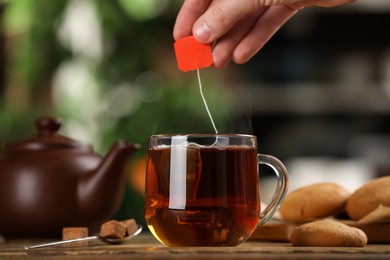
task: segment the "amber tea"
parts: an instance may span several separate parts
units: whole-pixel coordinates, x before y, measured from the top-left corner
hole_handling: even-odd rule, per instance
[[[237,142],[231,141],[236,135],[225,137],[219,135],[207,141],[198,139],[194,142],[186,137],[173,140],[169,143],[154,142],[150,139],[148,144],[145,201],[145,218],[150,230],[159,241],[168,246],[235,246],[246,240],[253,232],[261,219],[260,204],[257,146],[255,142]],[[245,138],[238,135],[238,140]]]
[[[148,187],[146,211],[146,220],[153,233],[166,245],[235,245],[241,240],[246,239],[253,231],[257,224],[259,216],[259,201],[258,186],[251,183],[258,183],[257,164],[257,151],[253,148],[214,147],[210,148],[195,148],[191,147],[186,150],[187,162],[185,175],[185,181],[178,180],[176,185],[185,185],[183,193],[172,194],[169,189],[172,178],[167,158],[171,158],[171,150],[167,148],[156,148],[148,151],[148,167],[147,171]],[[171,161],[171,164],[179,163]]]

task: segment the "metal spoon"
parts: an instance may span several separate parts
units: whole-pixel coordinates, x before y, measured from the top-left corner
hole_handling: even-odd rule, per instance
[[[130,240],[139,234],[140,234],[143,228],[141,225],[137,224],[138,229],[132,234],[127,236],[123,238],[116,238],[102,237],[97,235],[74,239],[58,241],[54,242],[45,243],[26,246],[25,249],[32,249],[45,247],[54,246],[72,243],[84,241],[87,241],[100,240],[109,244],[121,244],[126,242]]]

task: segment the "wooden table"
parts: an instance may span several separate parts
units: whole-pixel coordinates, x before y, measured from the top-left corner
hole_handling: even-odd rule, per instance
[[[86,259],[84,260],[92,259],[96,260],[105,259],[210,259],[298,259],[390,259],[390,245],[386,244],[369,245],[363,248],[346,248],[326,247],[322,248],[314,247],[293,247],[288,243],[272,243],[256,241],[248,241],[237,247],[195,247],[173,248],[166,247],[162,245],[156,240],[147,231],[125,244],[119,245],[108,245],[101,242],[97,242],[84,247],[51,247],[26,250],[24,246],[41,242],[47,242],[47,240],[14,240],[0,243],[0,258],[15,259],[24,259],[28,257],[32,259]]]

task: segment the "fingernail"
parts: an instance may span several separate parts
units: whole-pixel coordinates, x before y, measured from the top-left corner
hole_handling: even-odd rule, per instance
[[[198,39],[199,40],[203,42],[207,42],[209,39],[211,35],[211,33],[208,27],[205,23],[203,23],[195,28],[194,33],[195,35]]]

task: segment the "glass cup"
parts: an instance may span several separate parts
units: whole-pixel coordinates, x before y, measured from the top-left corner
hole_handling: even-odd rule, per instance
[[[288,174],[284,165],[276,157],[257,153],[257,138],[251,135],[229,134],[224,135],[204,134],[190,135],[156,135],[149,137],[148,141],[145,198],[145,219],[152,234],[163,244],[169,246],[235,246],[247,240],[256,228],[268,221],[277,210],[286,195],[288,184]],[[278,180],[276,189],[270,204],[261,212],[259,183],[258,164],[264,164],[270,166],[277,176]]]

